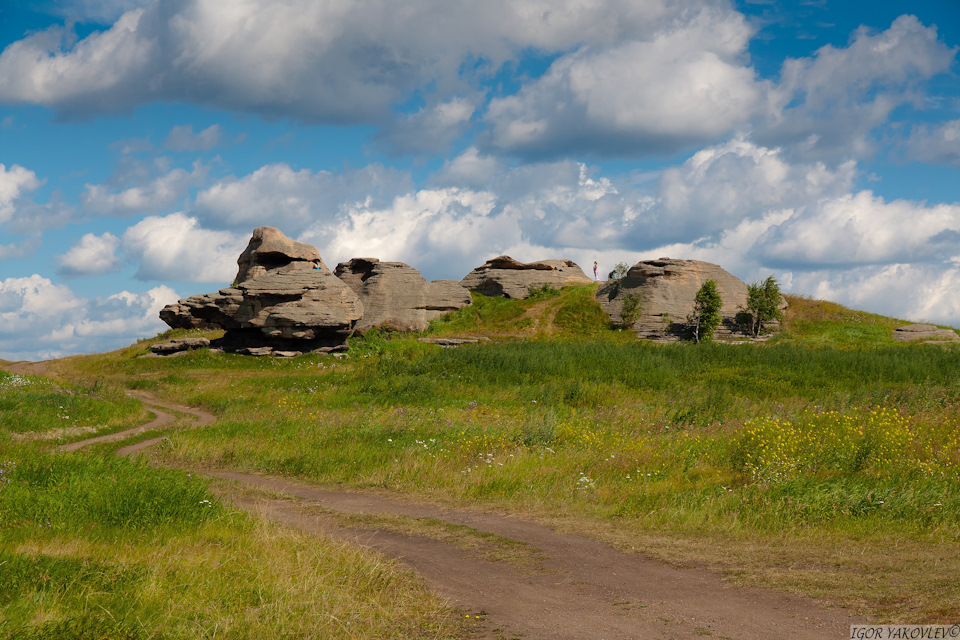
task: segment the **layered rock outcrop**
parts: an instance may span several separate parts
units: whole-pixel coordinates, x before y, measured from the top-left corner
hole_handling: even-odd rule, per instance
[[[469,292],[457,282],[450,280],[426,281],[415,268],[400,262],[382,262],[375,258],[356,258],[336,265],[335,274],[356,293],[363,304],[364,314],[356,326],[356,330],[362,332],[374,327],[401,332],[424,332],[429,326],[429,321],[451,311],[470,305],[472,300]]]
[[[489,296],[500,296],[517,299],[527,298],[531,289],[547,285],[558,288],[566,286],[588,284],[592,282],[577,264],[569,260],[561,259],[553,259],[527,263],[522,263],[506,255],[491,259],[472,271],[459,282],[467,289]]]
[[[346,338],[363,315],[363,305],[356,293],[323,265],[316,248],[290,240],[274,227],[262,227],[255,230],[247,248],[238,259],[239,271],[236,285],[213,293],[196,295],[167,306],[160,313],[161,319],[173,328],[222,328],[226,334],[210,346],[232,351],[262,355],[281,352],[287,355],[317,350],[334,350],[346,347]]]
[[[926,324],[912,324],[899,327],[893,332],[893,338],[898,341],[905,342],[950,342],[960,340],[957,332],[950,329],[940,329],[934,325]]]
[[[242,252],[237,261],[239,269],[235,281],[239,283],[282,269],[286,272],[301,270],[308,271],[317,267],[322,271],[330,271],[322,262],[318,249],[310,244],[295,241],[287,237],[278,228],[265,226],[255,229],[246,249]]]
[[[641,312],[637,320],[631,325],[639,337],[654,340],[676,340],[684,336],[686,319],[693,309],[696,294],[707,280],[714,280],[724,303],[720,312],[723,320],[713,336],[719,339],[729,338],[741,332],[734,318],[746,306],[748,290],[745,283],[717,265],[700,261],[663,258],[658,260],[642,261],[631,267],[624,278],[607,282],[597,290],[596,299],[614,322],[621,323],[624,300],[629,296],[638,296]]]

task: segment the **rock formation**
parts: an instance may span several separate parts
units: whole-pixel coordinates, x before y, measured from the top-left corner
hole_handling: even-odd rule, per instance
[[[183,353],[192,350],[211,346],[208,339],[200,337],[194,337],[192,338],[183,338],[171,340],[167,342],[153,345],[151,349],[152,354],[157,355],[168,355],[176,353]]]
[[[460,283],[465,288],[489,296],[500,296],[518,299],[526,298],[529,294],[530,289],[547,285],[559,288],[564,286],[590,284],[592,280],[586,276],[579,266],[570,260],[558,259],[545,260],[529,263],[522,263],[508,256],[499,256],[488,261],[465,276]]]
[[[262,227],[255,230],[247,248],[238,259],[239,271],[236,285],[213,293],[196,295],[165,307],[160,313],[161,319],[173,328],[222,328],[227,333],[210,346],[236,352],[263,355],[279,352],[287,355],[316,350],[333,350],[345,347],[346,337],[363,315],[363,306],[356,294],[323,265],[316,248],[290,240],[274,227]],[[321,269],[314,268],[315,261]]]
[[[374,327],[403,332],[419,332],[427,329],[431,320],[448,312],[471,304],[472,300],[469,292],[456,281],[442,280],[427,282],[415,268],[400,262],[382,262],[375,258],[355,258],[337,265],[334,274],[350,287],[363,303],[364,313],[355,330],[362,332]]]
[[[692,311],[695,297],[703,283],[710,279],[715,280],[723,302],[721,313],[723,320],[714,335],[718,339],[728,338],[738,333],[739,328],[735,320],[738,313],[746,306],[748,289],[746,284],[717,265],[699,261],[662,258],[658,260],[642,261],[631,267],[624,278],[607,282],[598,289],[596,299],[614,322],[621,323],[624,298],[638,295],[641,311],[638,320],[631,325],[639,337],[654,340],[676,340],[684,336],[687,315]]]
[[[954,331],[950,329],[941,329],[933,325],[927,324],[912,324],[899,327],[893,332],[893,338],[898,341],[907,342],[936,342],[955,341],[960,340],[960,336]]]
[[[294,270],[312,270],[318,263],[322,271],[329,271],[323,263],[316,247],[305,243],[294,241],[287,237],[278,228],[265,226],[255,229],[246,249],[242,252],[237,261],[239,268],[235,283],[241,283],[249,279],[255,278],[283,268],[287,272]]]

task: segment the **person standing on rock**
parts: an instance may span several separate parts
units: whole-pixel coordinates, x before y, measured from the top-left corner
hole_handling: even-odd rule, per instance
[[[320,259],[315,259],[313,262],[313,268],[316,270],[322,270],[322,263]]]
[[[595,260],[593,264],[593,269],[595,281],[599,281],[598,272],[598,264]]]

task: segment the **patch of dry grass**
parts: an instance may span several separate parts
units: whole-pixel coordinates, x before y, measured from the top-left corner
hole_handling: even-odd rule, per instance
[[[139,574],[136,591],[124,611],[113,602],[113,613],[148,633],[175,638],[434,638],[438,640],[460,637],[460,616],[427,590],[419,580],[395,562],[350,545],[263,522],[239,522],[233,517],[206,525],[194,534],[166,536],[161,540],[124,539],[105,541],[53,538],[25,542],[14,549],[18,554],[103,562],[122,567],[137,567]],[[34,616],[33,624],[79,615],[78,606],[95,610],[103,599],[91,591],[81,596],[60,591],[40,591],[41,610]]]
[[[888,532],[863,532],[858,537],[845,532],[792,530],[760,536],[746,532],[696,532],[677,530],[652,530],[641,523],[619,522],[615,524],[578,520],[561,524],[565,528],[589,533],[622,549],[641,553],[680,566],[698,566],[721,572],[734,584],[774,588],[787,592],[819,599],[829,605],[845,607],[877,622],[895,624],[954,624],[960,615],[960,582],[955,579],[960,569],[956,535],[934,532],[924,537]]]

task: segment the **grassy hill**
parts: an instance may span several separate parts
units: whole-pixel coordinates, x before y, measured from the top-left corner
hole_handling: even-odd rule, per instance
[[[353,338],[346,358],[312,355],[286,360],[211,354],[204,350],[173,358],[137,358],[174,332],[107,354],[70,358],[47,365],[56,382],[0,374],[0,442],[7,485],[0,485],[0,554],[0,582],[16,567],[20,595],[1,601],[0,634],[35,623],[40,610],[56,625],[85,602],[78,625],[111,624],[96,606],[127,612],[124,620],[150,620],[171,637],[197,637],[196,630],[251,614],[245,583],[269,584],[273,606],[290,616],[298,591],[284,573],[303,570],[290,555],[310,542],[297,538],[272,546],[266,542],[279,534],[199,494],[196,478],[125,461],[106,464],[111,446],[68,456],[51,455],[49,441],[23,438],[54,434],[62,441],[84,437],[76,428],[111,430],[143,420],[142,407],[121,393],[123,389],[145,390],[160,398],[201,406],[217,415],[217,422],[200,430],[172,429],[150,460],[169,468],[226,468],[296,477],[318,483],[397,492],[454,505],[482,505],[555,522],[673,562],[709,566],[738,581],[809,594],[888,622],[954,622],[960,615],[960,556],[960,353],[954,345],[901,345],[890,338],[899,321],[792,296],[781,335],[763,344],[646,344],[608,324],[587,286],[539,294],[525,301],[476,297],[476,304],[434,323],[431,336],[485,336],[484,342],[447,350],[412,337],[371,334]],[[377,598],[399,626],[379,628],[369,619],[370,636],[455,637],[461,633],[453,613],[427,598],[423,610],[408,604],[419,587],[388,567],[386,575],[394,589],[357,586],[357,598]],[[204,569],[222,592],[223,610],[204,611],[202,593],[186,592],[192,623],[170,624],[167,602],[186,581],[161,560],[149,560],[160,538],[171,537],[212,555]],[[147,518],[131,502],[115,516],[102,517],[67,509],[51,483],[34,479],[55,476],[80,486],[136,486],[159,505]],[[155,580],[160,586],[154,601],[91,602],[85,595],[106,574],[117,580]],[[102,568],[52,595],[37,581],[68,548],[75,564],[55,565],[67,577],[88,561]],[[214,541],[221,535],[237,541],[229,552],[262,559],[258,567],[227,568]],[[330,552],[343,574],[360,575],[369,557]],[[113,560],[108,551],[117,545],[142,550]],[[131,622],[118,627],[133,638],[143,626]],[[326,637],[357,637],[325,627]],[[182,509],[208,499],[210,510]],[[297,613],[304,625],[324,624]],[[314,583],[316,594],[335,587]],[[104,489],[104,504],[118,496]],[[32,501],[44,509],[23,510]]]
[[[543,290],[526,300],[495,298],[474,294],[474,305],[449,315],[433,324],[430,334],[443,335],[461,334],[500,338],[594,340],[632,342],[632,336],[609,324],[607,316],[593,300],[596,284],[562,290]],[[893,330],[909,322],[851,309],[835,303],[800,296],[786,295],[788,305],[782,330],[772,342],[816,348],[830,347],[866,349],[899,344],[892,337]]]

